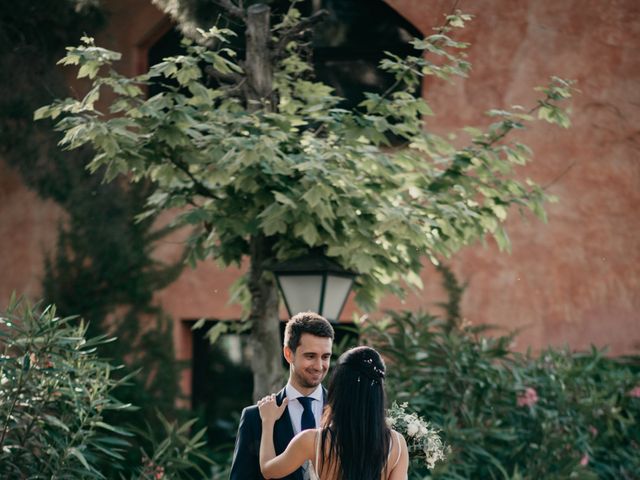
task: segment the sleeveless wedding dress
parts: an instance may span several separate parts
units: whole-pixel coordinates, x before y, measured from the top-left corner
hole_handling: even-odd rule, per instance
[[[318,429],[316,436],[316,446],[315,461],[313,464],[309,459],[303,466],[304,472],[305,472],[304,476],[305,480],[320,480],[319,474],[318,474],[316,469],[319,462],[320,452],[321,438],[321,434],[322,430]],[[398,455],[395,461],[390,470],[393,470],[398,463],[400,459],[401,455],[401,447],[398,450]],[[396,440],[400,446],[401,445],[400,438],[400,434],[397,432],[393,432],[396,436]],[[390,445],[388,457],[390,457],[394,440],[392,434],[392,440]]]

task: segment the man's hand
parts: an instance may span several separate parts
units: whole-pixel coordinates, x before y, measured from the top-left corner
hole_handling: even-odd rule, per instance
[[[265,397],[258,401],[258,406],[260,415],[263,422],[275,423],[282,415],[288,403],[288,398],[284,398],[282,403],[279,407],[276,402],[276,397],[274,393]]]

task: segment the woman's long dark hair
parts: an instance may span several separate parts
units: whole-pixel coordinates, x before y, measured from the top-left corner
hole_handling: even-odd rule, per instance
[[[346,351],[338,360],[328,390],[327,406],[323,419],[321,451],[327,453],[321,469],[337,470],[339,480],[378,480],[386,466],[389,452],[391,432],[386,423],[385,415],[386,399],[383,382],[385,369],[384,361],[375,350],[369,347],[357,347]]]

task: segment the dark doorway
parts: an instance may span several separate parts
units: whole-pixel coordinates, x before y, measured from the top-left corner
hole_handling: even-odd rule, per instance
[[[343,108],[353,108],[364,99],[364,92],[383,93],[394,84],[394,77],[379,70],[378,65],[387,52],[403,57],[416,52],[408,42],[413,38],[422,36],[421,32],[382,0],[316,0],[312,2],[314,10],[324,9],[329,12],[329,19],[315,27],[313,39],[313,53],[314,67],[317,79],[333,87],[338,95],[344,98]]]

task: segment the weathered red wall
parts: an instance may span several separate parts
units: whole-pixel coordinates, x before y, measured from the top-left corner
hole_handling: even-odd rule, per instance
[[[568,344],[574,348],[585,348],[591,343],[610,345],[613,352],[628,352],[640,348],[640,213],[640,55],[640,3],[633,0],[604,2],[597,0],[534,1],[480,0],[458,3],[464,11],[476,16],[461,38],[472,43],[468,53],[473,66],[470,79],[450,85],[429,81],[424,93],[439,116],[429,122],[436,130],[451,131],[465,125],[486,123],[481,114],[485,109],[516,104],[532,105],[536,97],[532,89],[554,75],[576,80],[579,91],[572,103],[573,126],[568,132],[539,126],[522,137],[535,152],[535,161],[520,174],[549,187],[549,192],[559,197],[559,203],[548,206],[549,224],[512,212],[507,224],[513,247],[511,255],[499,253],[494,243],[467,248],[451,262],[457,275],[471,284],[463,302],[465,317],[474,323],[489,322],[510,328],[525,327],[519,339],[520,347]],[[390,4],[427,34],[450,9],[454,1],[388,0]],[[412,304],[429,302],[430,295]]]
[[[537,98],[532,89],[554,74],[578,80],[579,93],[573,103],[573,127],[566,132],[540,125],[522,137],[535,151],[535,161],[521,173],[549,186],[549,191],[559,197],[559,203],[548,206],[549,224],[512,212],[507,225],[514,249],[511,254],[498,252],[493,242],[466,248],[450,262],[461,280],[470,282],[462,305],[467,320],[475,323],[488,322],[509,328],[524,327],[518,346],[540,348],[548,344],[568,343],[575,348],[584,348],[590,343],[609,344],[616,354],[633,350],[640,341],[639,316],[640,300],[639,243],[640,167],[638,156],[640,113],[640,57],[635,53],[640,44],[640,5],[634,1],[603,2],[596,0],[541,1],[478,0],[458,4],[477,18],[460,35],[472,44],[468,55],[474,66],[469,79],[451,85],[437,81],[426,82],[425,95],[438,115],[428,126],[438,131],[452,131],[466,125],[487,123],[481,113],[488,108],[531,104]],[[17,174],[0,162],[0,272],[0,305],[4,305],[12,289],[38,297],[44,251],[55,246],[55,227],[62,214],[54,205],[41,201],[23,186]],[[229,286],[239,273],[234,268],[222,271],[209,261],[192,270],[187,270],[174,285],[157,294],[156,299],[176,319],[175,335],[179,358],[190,358],[189,334],[181,320],[205,317],[223,319],[239,318],[239,308],[227,305]],[[126,53],[119,67],[126,74],[138,73],[145,68],[145,50],[168,26],[167,19],[146,0],[112,0],[107,3],[113,14],[109,29],[98,37],[100,44]],[[387,0],[391,5],[427,34],[451,8],[453,1],[432,0]],[[435,303],[444,299],[439,276],[428,266],[424,273],[425,291],[409,297],[404,304],[389,297],[379,308],[434,308]],[[157,252],[162,258],[178,256],[179,246],[169,240]],[[348,318],[354,307],[350,303],[343,317]]]
[[[37,298],[41,291],[41,284],[44,268],[45,253],[55,247],[58,221],[62,218],[62,211],[52,202],[42,202],[35,192],[29,191],[23,183],[20,175],[0,159],[0,310],[5,308],[12,293]]]

